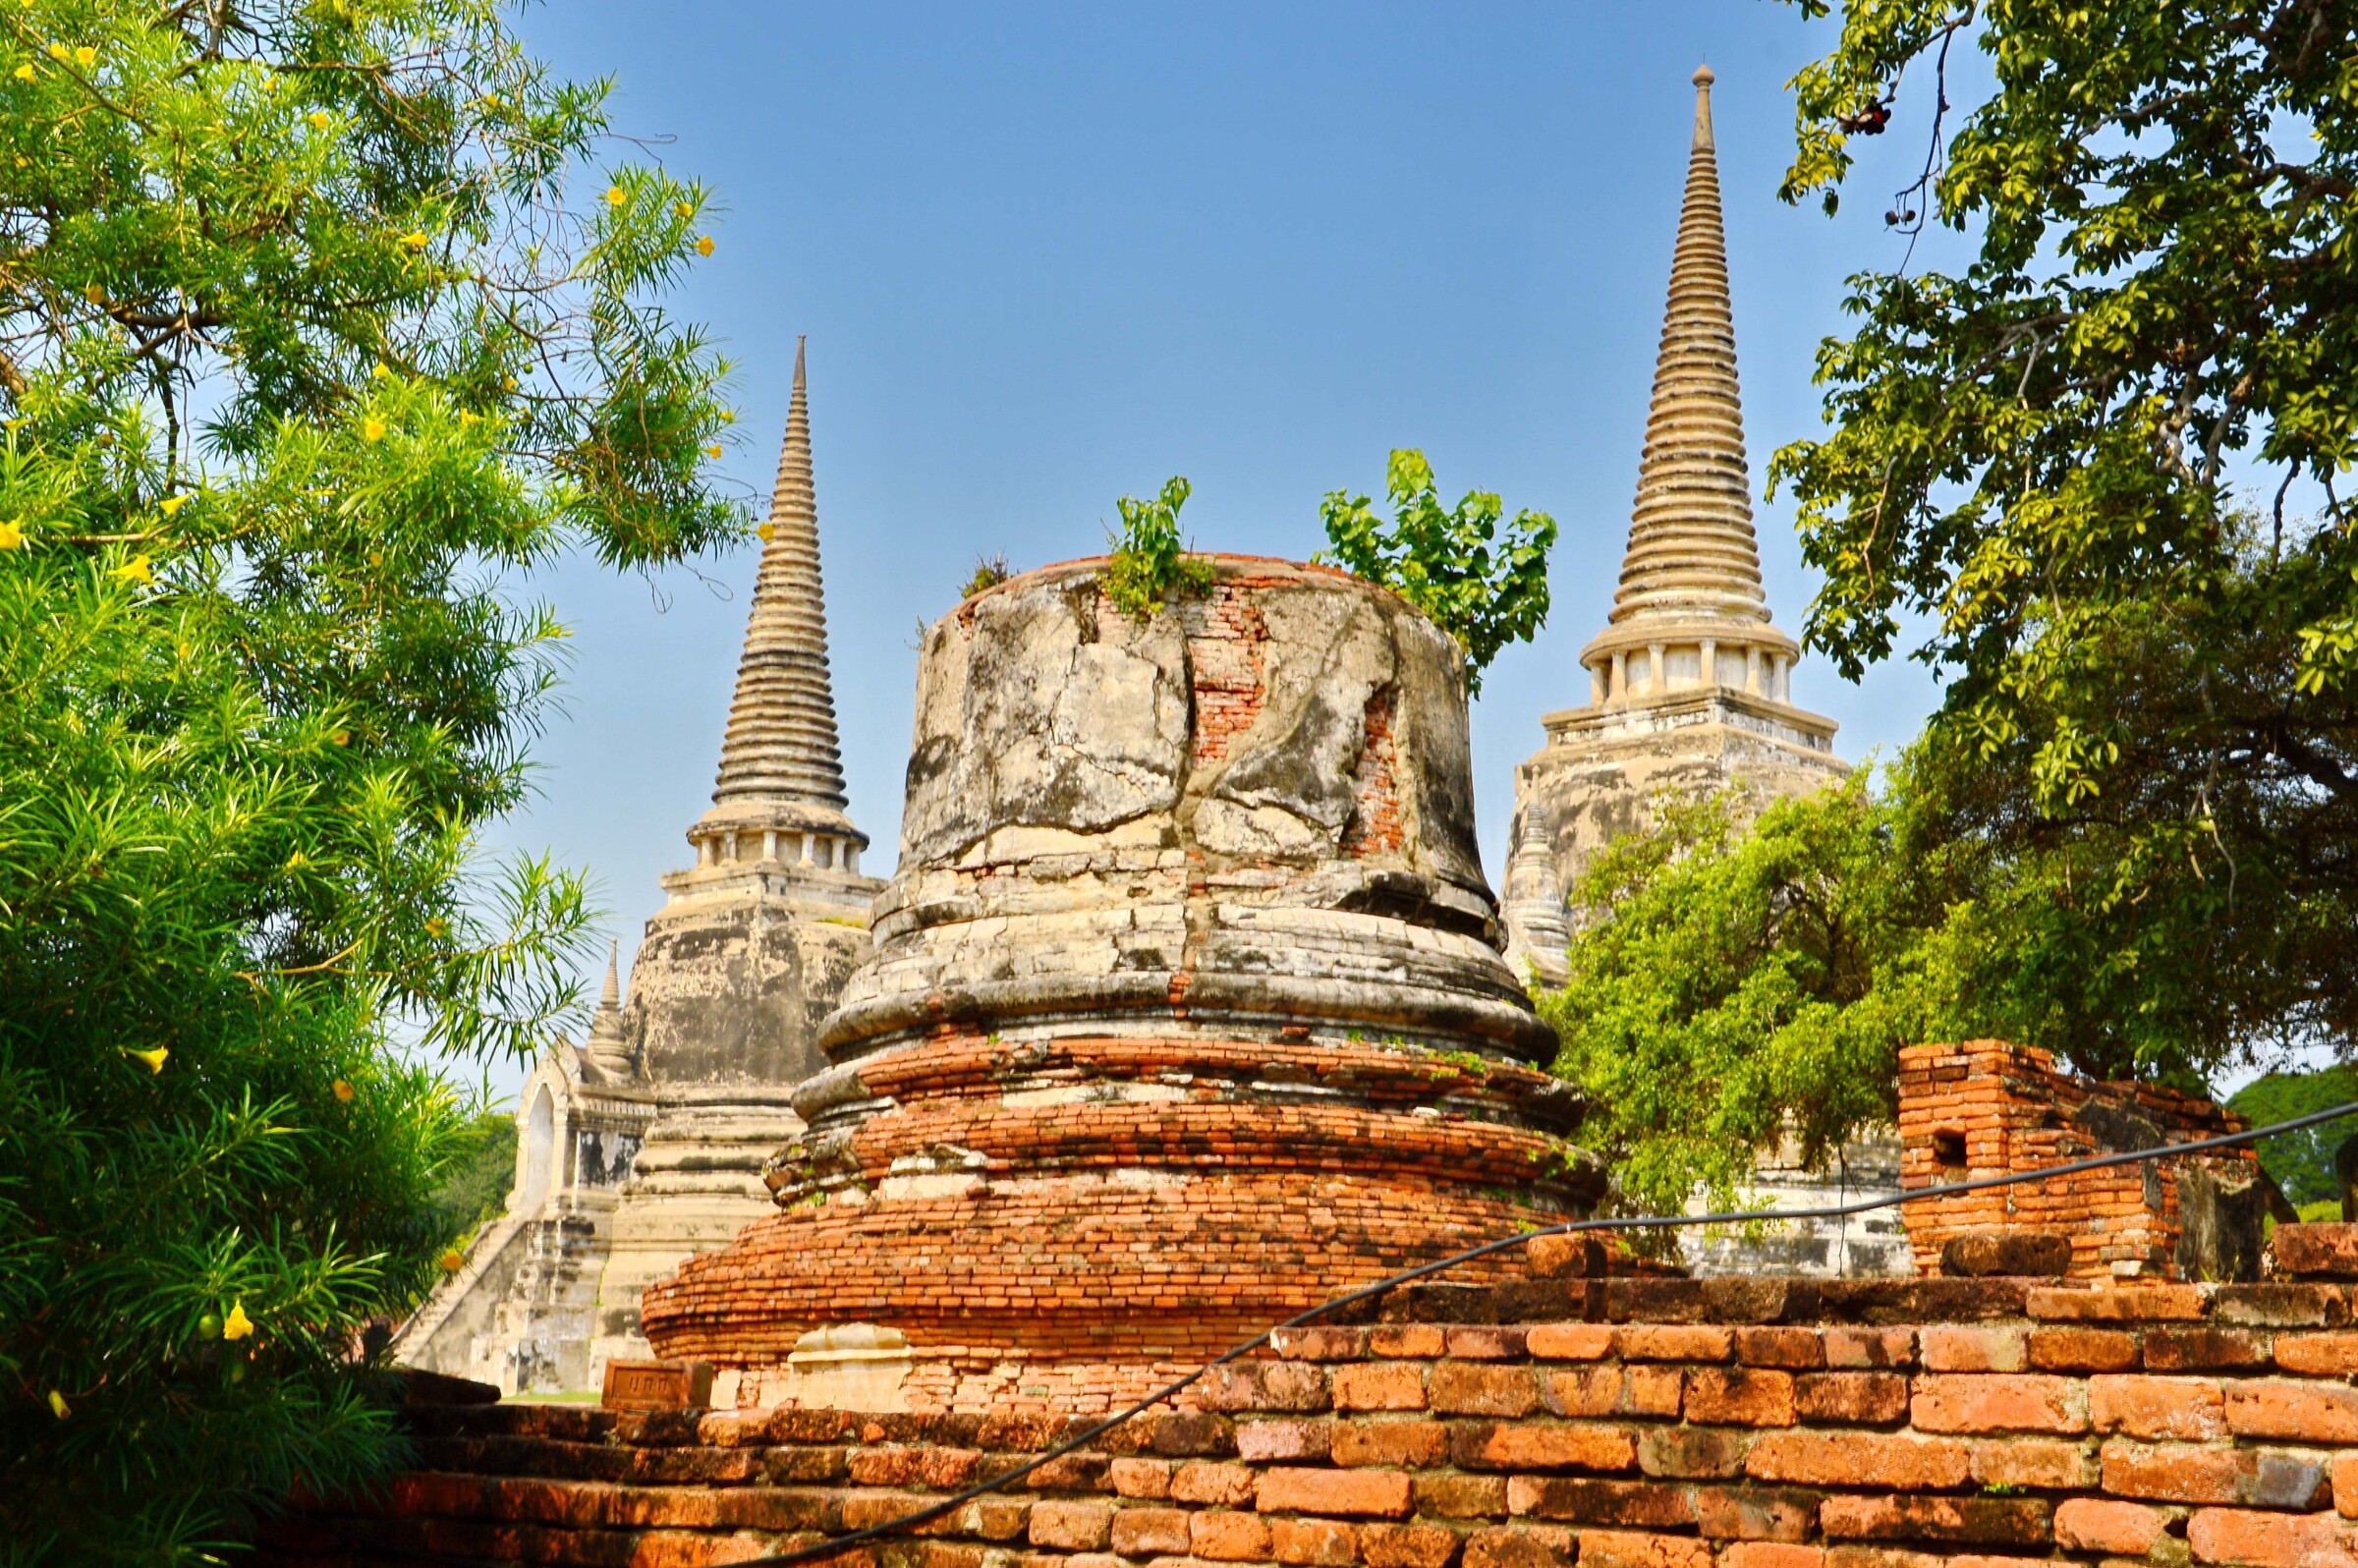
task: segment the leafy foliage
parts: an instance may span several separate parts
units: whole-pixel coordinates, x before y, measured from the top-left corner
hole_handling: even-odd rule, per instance
[[[2339,1197],[2333,1159],[2336,1148],[2358,1133],[2358,1120],[2326,1123],[2263,1140],[2257,1148],[2263,1165],[2296,1206],[2327,1203]],[[2249,1117],[2254,1125],[2266,1125],[2358,1100],[2358,1080],[2347,1065],[2338,1065],[2310,1073],[2269,1073],[2227,1099],[2226,1106]]]
[[[2349,226],[2358,185],[2358,104],[2348,54],[2358,16],[2347,0],[2222,0],[2090,8],[2047,0],[1988,9],[1955,0],[1850,0],[1835,50],[1798,76],[1799,148],[1784,194],[1835,198],[1852,166],[1841,123],[1895,95],[1935,115],[1931,218],[1975,238],[1976,257],[1961,275],[1866,273],[1850,280],[1856,333],[1820,351],[1832,433],[1778,452],[1771,476],[1796,494],[1807,560],[1825,575],[1807,632],[1850,675],[1895,651],[1905,616],[1930,624],[1917,652],[1949,678],[1935,729],[1957,768],[1984,767],[2012,794],[1984,788],[1974,829],[2056,875],[2049,957],[2092,965],[2106,1005],[2127,1007],[2137,1071],[2264,1055],[2290,1042],[2358,1039],[2358,516],[2335,486],[2358,446],[2358,254]],[[1945,119],[1943,62],[1952,43],[1980,47],[1994,67],[1996,92],[1960,121]],[[2239,503],[2233,483],[2248,473],[2274,488],[2273,505]],[[2284,505],[2299,479],[2323,497],[2310,516]]]
[[[1722,1208],[1740,1204],[1757,1152],[1796,1136],[1803,1159],[1815,1162],[1863,1123],[1891,1116],[1897,1048],[1927,1037],[1928,1006],[1918,977],[1924,889],[1903,874],[1894,816],[1858,775],[1815,798],[1772,803],[1747,830],[1742,798],[1727,794],[1658,799],[1652,829],[1615,838],[1591,864],[1573,895],[1577,926],[1565,987],[1539,995],[1539,1007],[1562,1041],[1555,1072],[1583,1090],[1589,1108],[1579,1139],[1613,1168],[1617,1200],[1628,1212],[1674,1212],[1698,1192]]]
[[[601,143],[603,86],[564,84],[522,53],[490,0],[161,7],[25,0],[0,22],[0,1520],[17,1562],[191,1561],[215,1550],[295,1481],[334,1489],[382,1474],[401,1451],[354,1350],[358,1325],[415,1301],[450,1232],[436,1197],[464,1152],[466,1110],[432,1065],[442,1053],[529,1053],[571,1006],[589,914],[580,879],[537,862],[483,866],[477,835],[528,788],[524,750],[557,673],[562,626],[512,580],[573,546],[619,565],[657,564],[742,535],[744,509],[714,492],[723,364],[652,303],[702,253],[702,190],[639,166],[597,171],[579,201],[566,183]]]
[[[503,1109],[483,1109],[466,1121],[459,1134],[432,1202],[440,1214],[435,1228],[453,1238],[463,1237],[500,1214],[515,1182],[518,1136],[515,1115]]]
[[[1521,510],[1500,537],[1502,499],[1496,494],[1470,490],[1451,511],[1441,508],[1432,470],[1420,450],[1395,449],[1387,462],[1387,489],[1395,514],[1388,525],[1377,518],[1369,498],[1337,490],[1324,497],[1320,514],[1331,548],[1318,557],[1399,592],[1454,637],[1465,651],[1469,696],[1479,694],[1481,674],[1508,643],[1531,640],[1544,625],[1549,608],[1546,557],[1557,535],[1557,524],[1545,513]]]
[[[1126,496],[1116,501],[1123,528],[1107,533],[1114,550],[1102,584],[1109,599],[1122,613],[1142,623],[1151,619],[1171,596],[1200,596],[1210,591],[1214,579],[1210,561],[1188,552],[1182,545],[1177,515],[1192,491],[1188,480],[1181,476],[1168,479],[1158,497],[1149,502]]]

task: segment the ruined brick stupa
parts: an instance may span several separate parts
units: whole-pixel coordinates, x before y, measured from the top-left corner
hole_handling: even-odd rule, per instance
[[[1568,940],[1567,895],[1597,850],[1614,835],[1646,824],[1650,797],[1665,789],[1698,793],[1732,786],[1757,809],[1774,798],[1811,793],[1849,772],[1831,751],[1835,722],[1792,705],[1790,682],[1799,644],[1773,625],[1763,584],[1752,516],[1710,98],[1712,74],[1700,69],[1690,159],[1633,517],[1609,623],[1579,653],[1591,685],[1589,703],[1544,716],[1546,744],[1518,768],[1505,888],[1510,963],[1546,983],[1561,982]]]
[[[802,1126],[790,1103],[795,1086],[825,1066],[817,1029],[867,946],[869,904],[882,884],[858,869],[867,839],[847,815],[829,673],[805,361],[798,343],[792,401],[711,806],[687,831],[696,863],[662,878],[669,900],[647,924],[624,1005],[614,972],[585,1047],[560,1041],[543,1054],[521,1097],[519,1176],[505,1215],[478,1238],[463,1266],[406,1326],[396,1352],[409,1365],[486,1379],[510,1391],[595,1388],[607,1359],[647,1354],[638,1323],[641,1290],[691,1255],[718,1246],[772,1206],[761,1177],[764,1160]]]
[[[794,1096],[809,1129],[771,1163],[780,1211],[647,1291],[643,1321],[657,1353],[715,1362],[722,1403],[891,1409],[1100,1410],[1298,1310],[1399,1267],[1587,1206],[1600,1184],[1592,1164],[1557,1139],[1577,1110],[1563,1085],[1530,1068],[1554,1046],[1499,954],[1500,929],[1475,846],[1462,660],[1452,641],[1397,596],[1340,572],[1254,558],[1215,557],[1216,587],[1138,623],[1111,606],[1095,561],[1044,568],[984,591],[930,627],[924,644],[898,872],[875,905],[875,945],[822,1032],[831,1066]]]

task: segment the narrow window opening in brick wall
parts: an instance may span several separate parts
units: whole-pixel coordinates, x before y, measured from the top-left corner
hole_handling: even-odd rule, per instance
[[[1944,1169],[1963,1170],[1967,1162],[1965,1133],[1959,1129],[1938,1129],[1933,1133],[1933,1150],[1937,1164]]]

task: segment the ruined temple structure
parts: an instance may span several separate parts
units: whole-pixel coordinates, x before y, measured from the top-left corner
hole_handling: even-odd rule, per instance
[[[1589,703],[1544,715],[1545,745],[1518,768],[1503,897],[1510,966],[1542,984],[1561,982],[1571,929],[1567,896],[1597,851],[1615,835],[1645,826],[1657,794],[1732,791],[1740,812],[1824,787],[1849,772],[1831,749],[1835,723],[1792,704],[1790,685],[1798,644],[1773,623],[1764,590],[1752,516],[1710,97],[1712,73],[1700,69],[1690,158],[1632,523],[1609,622],[1580,652],[1590,683]],[[1788,1222],[1762,1236],[1689,1237],[1686,1260],[1699,1273],[1781,1270],[1833,1275],[1907,1272],[1909,1258],[1895,1218],[1880,1213],[1841,1222]],[[1897,1190],[1897,1141],[1880,1132],[1842,1148],[1828,1169],[1802,1169],[1785,1153],[1764,1162],[1752,1201],[1776,1209],[1834,1204]]]
[[[1607,625],[1579,653],[1591,687],[1587,704],[1544,715],[1545,745],[1518,768],[1504,895],[1510,963],[1544,982],[1560,982],[1568,938],[1567,894],[1596,852],[1613,836],[1646,824],[1650,798],[1665,790],[1699,793],[1732,788],[1754,805],[1815,791],[1849,771],[1831,751],[1834,722],[1792,705],[1790,684],[1798,644],[1773,625],[1762,579],[1752,517],[1707,68],[1699,71],[1691,155],[1628,545]]]
[[[1336,571],[1258,558],[1216,556],[1214,588],[1137,623],[1107,600],[1097,561],[1032,571],[971,598],[926,633],[897,873],[875,904],[875,946],[822,1031],[830,1066],[793,1096],[809,1127],[770,1165],[779,1211],[647,1290],[643,1320],[657,1355],[714,1363],[716,1405],[1058,1413],[1102,1411],[1286,1316],[1399,1267],[1587,1207],[1601,1184],[1592,1161],[1559,1140],[1578,1111],[1563,1084],[1532,1069],[1554,1045],[1499,953],[1501,931],[1475,846],[1462,658],[1451,640],[1395,594]],[[1490,1262],[1461,1271],[1475,1282],[1517,1266]]]
[[[1918,1267],[1927,1272],[2032,1272],[2005,1260],[2038,1239],[2049,1243],[2041,1271],[2096,1281],[2257,1279],[2268,1217],[2293,1223],[2299,1216],[2262,1169],[2253,1148],[2245,1147],[2141,1161],[2030,1184],[1922,1200],[1908,1204],[1907,1234]],[[1905,1183],[1910,1189],[2030,1170],[2244,1131],[2250,1122],[2216,1103],[2158,1085],[2089,1080],[2062,1070],[2048,1050],[1985,1040],[1910,1047],[1900,1052],[1899,1122]]]
[[[477,1377],[510,1391],[595,1388],[607,1359],[647,1354],[639,1326],[640,1292],[690,1255],[716,1247],[771,1207],[762,1163],[803,1126],[789,1101],[796,1085],[825,1066],[816,1030],[868,947],[869,904],[882,884],[858,868],[868,840],[847,815],[829,674],[804,355],[798,344],[791,407],[711,807],[688,831],[695,864],[662,878],[669,900],[649,921],[633,964],[627,1005],[612,975],[587,1049],[559,1043],[544,1056],[520,1099],[520,1177],[509,1214],[482,1233],[463,1267],[406,1327],[396,1353],[410,1366]]]

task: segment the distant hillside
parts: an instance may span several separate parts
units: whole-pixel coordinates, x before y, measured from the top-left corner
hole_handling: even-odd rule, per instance
[[[2334,1199],[2333,1152],[2341,1143],[2358,1135],[2358,1116],[2266,1139],[2258,1146],[2262,1163],[2297,1206]],[[2228,1098],[2227,1105],[2259,1126],[2358,1099],[2358,1078],[2348,1066],[2340,1065],[2306,1074],[2269,1074]]]

